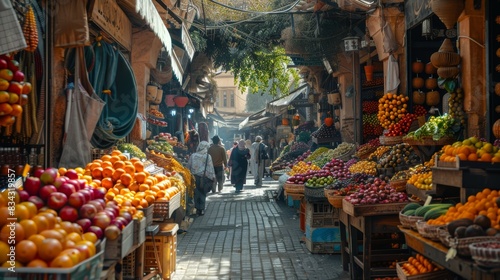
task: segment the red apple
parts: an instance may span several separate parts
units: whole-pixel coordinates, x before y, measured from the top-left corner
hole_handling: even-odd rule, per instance
[[[118,224],[120,225],[119,228],[122,229],[128,225],[129,223],[129,221],[128,221],[123,217],[120,216],[118,217],[112,221],[112,224],[118,225]]]
[[[19,195],[20,199],[22,202],[27,201],[30,196],[30,194],[25,190],[18,189],[17,191]]]
[[[113,210],[108,208],[102,211],[105,213],[109,216],[111,220],[115,219],[117,216]]]
[[[103,210],[106,206],[106,201],[103,199],[94,198],[93,201],[95,201],[99,203],[100,203],[100,204]]]
[[[78,179],[78,173],[73,169],[68,169],[65,174],[65,176],[69,178],[70,179],[74,180]]]
[[[42,187],[39,192],[39,195],[42,200],[47,201],[51,193],[57,192],[57,188],[53,185],[46,185]]]
[[[81,228],[83,232],[87,232],[87,230],[92,224],[91,220],[87,218],[83,218],[76,221],[76,222]]]
[[[107,239],[110,240],[115,240],[120,236],[121,232],[120,228],[114,225],[109,225],[111,226],[106,227],[104,234]]]
[[[77,192],[76,191],[75,187],[72,183],[68,182],[64,182],[58,189],[58,191],[63,193],[68,197],[73,193]]]
[[[59,188],[63,183],[64,185],[64,183],[69,181],[69,178],[65,176],[61,176],[56,178],[53,184],[56,188]]]
[[[98,227],[102,229],[103,230],[108,226],[110,225],[111,221],[110,217],[105,213],[103,212],[99,212],[93,219],[92,221],[93,225]]]
[[[85,203],[90,202],[88,201],[92,200],[92,191],[88,189],[82,189],[78,191],[78,192],[83,194],[85,198]]]
[[[41,200],[43,199],[37,196],[31,196],[28,198],[28,202],[29,201],[33,203],[37,206],[37,210],[38,209],[42,208],[45,204],[43,200]]]
[[[84,204],[83,204],[79,210],[79,214],[81,218],[93,219],[97,213],[98,212],[96,207],[92,204],[88,203]]]
[[[44,170],[40,177],[41,182],[45,185],[49,184],[53,184],[58,176],[58,170],[55,168],[48,168]]]
[[[6,60],[4,59],[0,59],[0,69],[4,69],[8,68],[8,64]]]
[[[98,238],[101,239],[102,239],[104,235],[104,231],[100,227],[92,225],[88,228],[87,232],[91,232],[95,233]]]
[[[38,195],[38,193],[41,187],[41,183],[40,179],[36,177],[30,176],[31,177],[27,177],[22,188],[30,194],[30,196],[34,195]]]
[[[124,218],[129,222],[131,222],[133,218],[131,214],[129,212],[125,211],[120,211],[120,212],[119,216]]]
[[[15,72],[19,70],[19,62],[17,60],[11,59],[12,60],[7,60],[8,66],[8,67],[11,71]]]
[[[78,218],[78,212],[74,207],[68,206],[64,206],[59,212],[59,216],[63,221],[76,222]]]
[[[97,210],[97,212],[102,212],[104,209],[100,203],[94,200],[89,201],[87,204],[89,204],[94,205]]]
[[[24,81],[25,77],[24,73],[20,71],[15,71],[13,77],[13,81],[19,82],[20,83]]]
[[[85,204],[86,200],[85,196],[83,193],[79,192],[73,192],[68,198],[68,203],[69,205],[78,209],[83,205]]]
[[[33,176],[39,178],[40,178],[44,171],[43,167],[39,165],[39,166],[34,167],[33,170]]]
[[[93,194],[95,199],[104,199],[105,196],[107,192],[107,189],[103,187],[98,187],[93,189]]]
[[[47,204],[50,208],[56,210],[56,211],[62,208],[66,205],[67,201],[68,200],[66,195],[64,193],[60,192],[53,192],[55,193],[51,193],[48,199]]]

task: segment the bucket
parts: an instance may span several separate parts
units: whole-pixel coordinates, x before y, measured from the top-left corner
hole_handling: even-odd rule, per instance
[[[374,66],[372,65],[367,65],[365,66],[364,67],[365,74],[366,76],[366,80],[368,81],[372,81],[373,79],[373,74]]]

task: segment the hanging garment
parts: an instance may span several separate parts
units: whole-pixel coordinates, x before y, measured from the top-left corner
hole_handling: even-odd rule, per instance
[[[83,54],[83,48],[77,48],[75,60],[75,77],[75,85],[73,90],[68,90],[68,100],[65,123],[65,133],[63,141],[63,150],[59,164],[59,166],[70,168],[83,167],[89,162],[91,162],[91,147],[90,140],[94,131],[99,118],[105,103],[93,90],[88,80]]]
[[[387,75],[385,81],[385,93],[391,92],[395,94],[400,83],[399,74],[399,68],[397,59],[395,58],[393,54],[391,54],[388,59]]]

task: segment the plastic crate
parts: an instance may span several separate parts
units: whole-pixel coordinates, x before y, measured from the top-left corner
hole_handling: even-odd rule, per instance
[[[134,236],[134,222],[130,222],[123,230],[119,237],[115,240],[109,240],[106,242],[105,255],[105,260],[120,260],[124,258],[129,252],[133,245],[134,239],[133,234]]]
[[[57,268],[27,268],[23,267],[15,269],[15,272],[11,272],[6,268],[0,268],[0,279],[6,279],[4,280],[15,279],[44,280],[48,279],[51,280],[69,280],[92,279],[100,279],[101,274],[103,267],[104,254],[105,250],[104,250],[106,242],[104,238],[96,247],[97,254],[73,267],[65,269]]]
[[[122,265],[121,270],[123,279],[135,279],[136,277],[135,273],[136,269],[135,265],[136,263],[136,252],[135,250],[128,254],[122,261]]]
[[[154,236],[154,244],[153,241],[153,237],[147,235],[144,245],[144,275],[147,275],[153,271],[157,271],[160,264],[161,265],[162,275],[163,279],[171,279],[176,271],[176,258],[178,224],[168,224],[162,227],[163,231],[160,231],[158,235]],[[156,246],[156,251],[159,257],[159,264],[158,262],[155,256],[155,248]]]
[[[327,227],[315,228],[311,227],[308,225],[306,225],[306,229],[305,231],[306,235],[306,239],[308,239],[312,241],[313,242],[340,242],[341,240],[340,235],[340,231],[338,226],[334,227]]]
[[[171,217],[174,211],[180,207],[180,201],[181,193],[179,192],[172,197],[171,197],[169,201],[165,202],[160,202],[158,201],[154,202],[153,207],[153,220],[156,221],[163,221]]]
[[[150,205],[150,206],[146,208],[138,209],[138,210],[143,212],[144,216],[146,219],[146,226],[148,226],[152,224],[153,220],[153,211],[154,206],[152,205]]]
[[[341,243],[339,242],[312,242],[311,240],[307,239],[306,240],[306,246],[308,250],[312,253],[321,254],[326,254],[341,253]]]
[[[139,245],[143,243],[145,241],[146,227],[147,221],[146,223],[146,218],[144,218],[140,220],[133,219],[134,225],[133,244],[134,246]]]
[[[306,225],[313,227],[326,227],[338,225],[339,209],[337,209],[327,201],[328,202],[315,203],[307,202],[305,209],[306,221]]]
[[[294,201],[293,196],[288,195],[287,198],[289,208],[290,207],[299,208],[300,206],[300,200],[295,200]]]

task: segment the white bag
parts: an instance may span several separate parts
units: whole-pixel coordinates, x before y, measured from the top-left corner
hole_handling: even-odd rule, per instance
[[[388,59],[387,76],[386,76],[384,88],[385,88],[385,93],[391,92],[395,94],[400,83],[399,74],[399,68],[397,59],[395,58],[393,54],[391,54]]]

